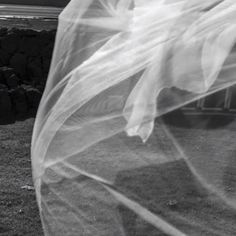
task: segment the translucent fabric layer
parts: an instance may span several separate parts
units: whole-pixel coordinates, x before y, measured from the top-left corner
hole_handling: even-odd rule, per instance
[[[235,156],[236,124],[234,117],[226,118],[212,118],[200,116],[189,116],[171,111],[205,96],[236,84],[235,76],[236,6],[235,0],[216,1],[180,0],[72,0],[60,15],[57,35],[51,67],[45,91],[37,114],[32,141],[32,158],[33,174],[39,208],[45,235],[121,236],[172,235],[235,235],[236,201],[236,161]]]

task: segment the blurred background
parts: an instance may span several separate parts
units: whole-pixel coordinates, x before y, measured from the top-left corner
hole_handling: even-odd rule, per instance
[[[18,4],[29,5],[46,6],[63,7],[65,7],[67,3],[68,5],[69,0],[0,0],[0,4]]]

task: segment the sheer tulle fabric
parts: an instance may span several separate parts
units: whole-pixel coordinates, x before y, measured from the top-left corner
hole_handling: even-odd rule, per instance
[[[32,142],[32,158],[33,174],[39,208],[45,235],[105,235],[109,236],[126,235],[234,235],[236,229],[234,224],[236,203],[235,168],[235,125],[233,121],[219,128],[209,128],[210,121],[199,117],[193,120],[183,114],[180,120],[185,123],[183,128],[165,122],[164,115],[184,105],[207,95],[235,84],[235,52],[233,48],[236,38],[236,4],[234,0],[217,1],[179,0],[72,0],[60,15],[54,52],[47,84],[36,119]]]

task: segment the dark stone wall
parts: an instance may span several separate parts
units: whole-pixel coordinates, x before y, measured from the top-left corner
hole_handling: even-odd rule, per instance
[[[44,89],[50,65],[53,49],[56,31],[57,30],[45,31],[37,31],[29,29],[14,29],[0,28],[0,123],[8,123],[17,119],[24,119],[30,116],[34,116],[36,112],[42,93]]]
[[[56,29],[50,30],[42,30],[38,31],[30,29],[9,28],[0,28],[0,124],[5,124],[15,122],[15,120],[24,119],[35,116],[47,79],[54,45]],[[210,108],[221,107],[223,111],[228,110],[224,106],[225,99],[217,93],[216,95],[212,95],[205,99],[206,102],[203,105],[205,110],[210,98]],[[232,111],[236,111],[236,98],[235,100],[236,92],[235,87],[231,87],[232,91],[230,97],[230,108]],[[193,109],[200,108],[194,103],[185,107],[191,106]]]

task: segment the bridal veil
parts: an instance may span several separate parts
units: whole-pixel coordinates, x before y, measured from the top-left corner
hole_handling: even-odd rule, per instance
[[[38,204],[45,235],[64,236],[126,236],[169,235],[174,236],[191,235],[235,235],[236,199],[236,157],[235,142],[236,138],[235,125],[233,121],[220,127],[211,127],[211,121],[198,117],[190,118],[185,114],[173,116],[170,123],[164,118],[172,111],[207,95],[235,85],[236,57],[234,47],[236,36],[236,0],[72,0],[60,15],[53,57],[46,87],[36,118],[32,141],[32,166]],[[178,126],[178,119],[183,123],[182,127]]]

